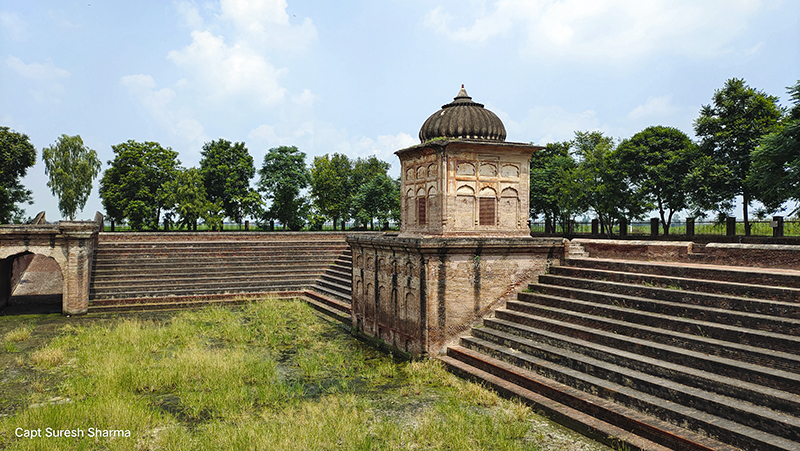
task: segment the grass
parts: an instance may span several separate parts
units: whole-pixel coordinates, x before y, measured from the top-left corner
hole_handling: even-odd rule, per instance
[[[28,328],[28,334],[16,354],[4,357],[3,389],[0,401],[0,449],[24,450],[178,450],[211,449],[242,450],[312,449],[377,450],[389,449],[488,450],[597,450],[606,448],[543,420],[524,405],[504,399],[481,386],[454,377],[436,360],[404,362],[368,346],[319,317],[301,301],[264,300],[235,308],[216,307],[158,315],[125,315],[77,319],[51,317],[56,332],[46,336],[38,324],[20,326],[3,317],[0,327],[11,330],[2,337],[24,337],[16,329]],[[55,438],[17,438],[16,430],[83,430],[85,437]],[[93,430],[122,432],[120,437],[88,437]]]

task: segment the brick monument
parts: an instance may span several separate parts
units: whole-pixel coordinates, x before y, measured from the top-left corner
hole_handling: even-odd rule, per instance
[[[531,154],[542,147],[505,141],[505,128],[497,116],[469,97],[463,86],[454,100],[426,119],[419,133],[421,144],[396,151],[401,163],[401,225],[399,234],[373,237],[347,237],[353,251],[353,280],[352,323],[357,332],[380,339],[392,346],[415,355],[435,355],[473,324],[502,305],[551,264],[556,264],[564,257],[561,239],[532,239],[529,228],[529,175]]]

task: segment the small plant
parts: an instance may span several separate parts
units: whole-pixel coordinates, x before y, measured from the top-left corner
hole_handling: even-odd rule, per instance
[[[59,348],[44,348],[33,352],[30,358],[32,363],[36,366],[47,368],[51,368],[60,365],[64,360],[64,351]]]
[[[20,342],[24,341],[30,338],[32,330],[32,327],[27,325],[23,325],[5,334],[3,338],[5,343],[9,343]]]

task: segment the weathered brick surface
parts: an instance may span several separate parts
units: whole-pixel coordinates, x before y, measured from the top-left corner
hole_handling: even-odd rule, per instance
[[[97,221],[62,221],[55,225],[22,225],[0,226],[0,276],[0,308],[6,305],[12,289],[11,277],[14,261],[25,254],[36,254],[52,258],[61,270],[63,285],[63,296],[62,313],[69,315],[87,313],[89,296],[89,283],[99,225]]]
[[[563,257],[563,245],[561,240],[536,240],[528,238],[444,238],[348,237],[353,253],[353,327],[360,332],[377,338],[404,351],[418,355],[435,355],[478,320],[511,299],[537,275],[545,272],[548,265],[558,264]]]

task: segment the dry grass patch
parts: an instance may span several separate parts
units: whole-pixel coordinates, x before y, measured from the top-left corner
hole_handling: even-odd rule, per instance
[[[43,368],[53,368],[63,363],[65,356],[64,350],[60,348],[54,348],[46,347],[33,352],[30,357],[30,361],[36,366]]]
[[[32,331],[32,327],[27,325],[23,325],[7,333],[3,337],[3,341],[7,343],[12,343],[25,341],[29,339],[31,335]]]

